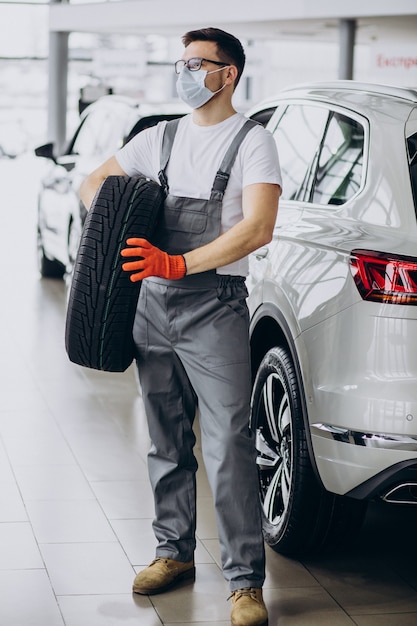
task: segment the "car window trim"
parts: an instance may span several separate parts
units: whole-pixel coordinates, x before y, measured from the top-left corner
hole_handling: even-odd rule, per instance
[[[366,184],[368,166],[369,144],[369,121],[367,118],[348,108],[335,105],[328,105],[329,115],[326,126],[326,131],[329,124],[333,113],[339,113],[361,124],[364,130],[363,155],[363,165],[361,175],[361,181],[358,190],[348,199],[342,204],[321,204],[316,202],[308,201],[309,206],[316,208],[314,209],[320,208],[327,211],[335,211],[345,206],[355,199],[363,190]],[[325,134],[324,132],[320,146],[320,154]],[[310,198],[312,198],[313,192],[313,187],[311,187],[310,194]]]
[[[315,154],[308,172],[309,181],[303,198],[286,199],[281,202],[303,203],[307,209],[311,207],[316,209],[320,208],[327,211],[335,211],[345,206],[356,198],[363,190],[366,184],[368,169],[369,141],[369,121],[366,117],[347,107],[319,100],[311,100],[307,98],[286,98],[278,101],[277,108],[275,112],[268,123],[267,128],[273,134],[289,105],[301,105],[316,106],[327,110],[328,115],[321,141],[318,147],[318,153]],[[362,125],[364,129],[364,151],[363,149],[364,160],[361,179],[361,183],[357,192],[343,204],[337,205],[328,205],[311,202],[308,198],[311,198],[313,190],[311,177],[312,167],[315,163],[315,169],[317,166],[317,157],[321,150],[322,144],[331,116],[334,112],[339,113],[354,120]]]

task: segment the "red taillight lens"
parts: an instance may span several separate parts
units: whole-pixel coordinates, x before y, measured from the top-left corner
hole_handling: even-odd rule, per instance
[[[352,273],[357,287],[363,299],[373,301],[394,304],[402,304],[417,305],[417,258],[389,254],[362,250],[353,250],[350,259]]]

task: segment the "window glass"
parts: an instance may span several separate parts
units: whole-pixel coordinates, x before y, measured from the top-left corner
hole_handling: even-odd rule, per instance
[[[288,105],[284,114],[280,119],[274,133],[279,155],[283,181],[283,191],[282,198],[291,200],[303,199],[308,182],[312,162],[317,154],[328,114],[327,110],[321,107],[297,105]]]
[[[125,132],[126,122],[126,110],[120,111],[115,106],[114,110],[107,108],[92,110],[85,119],[79,130],[74,142],[71,152],[77,154],[84,156],[99,156],[104,157],[111,156],[117,149],[121,147]]]
[[[364,130],[361,124],[356,121],[334,111],[330,119],[321,150],[312,195],[312,202],[327,205],[339,205],[344,203],[357,193],[361,185],[363,166]]]
[[[417,133],[416,133],[407,139],[408,161],[413,194],[414,204],[415,210],[417,215]]]

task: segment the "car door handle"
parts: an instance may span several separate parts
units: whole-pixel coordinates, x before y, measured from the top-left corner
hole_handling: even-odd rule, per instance
[[[267,257],[269,250],[267,246],[265,246],[256,250],[254,254],[255,254],[255,258],[259,260]]]

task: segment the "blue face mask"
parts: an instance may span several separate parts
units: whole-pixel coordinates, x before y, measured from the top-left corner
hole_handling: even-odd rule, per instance
[[[195,109],[200,107],[207,103],[214,95],[218,93],[226,86],[225,84],[218,90],[213,92],[205,86],[205,79],[207,75],[218,71],[222,71],[225,67],[209,72],[201,69],[193,71],[184,66],[179,75],[176,84],[178,96],[182,99],[184,103]]]

